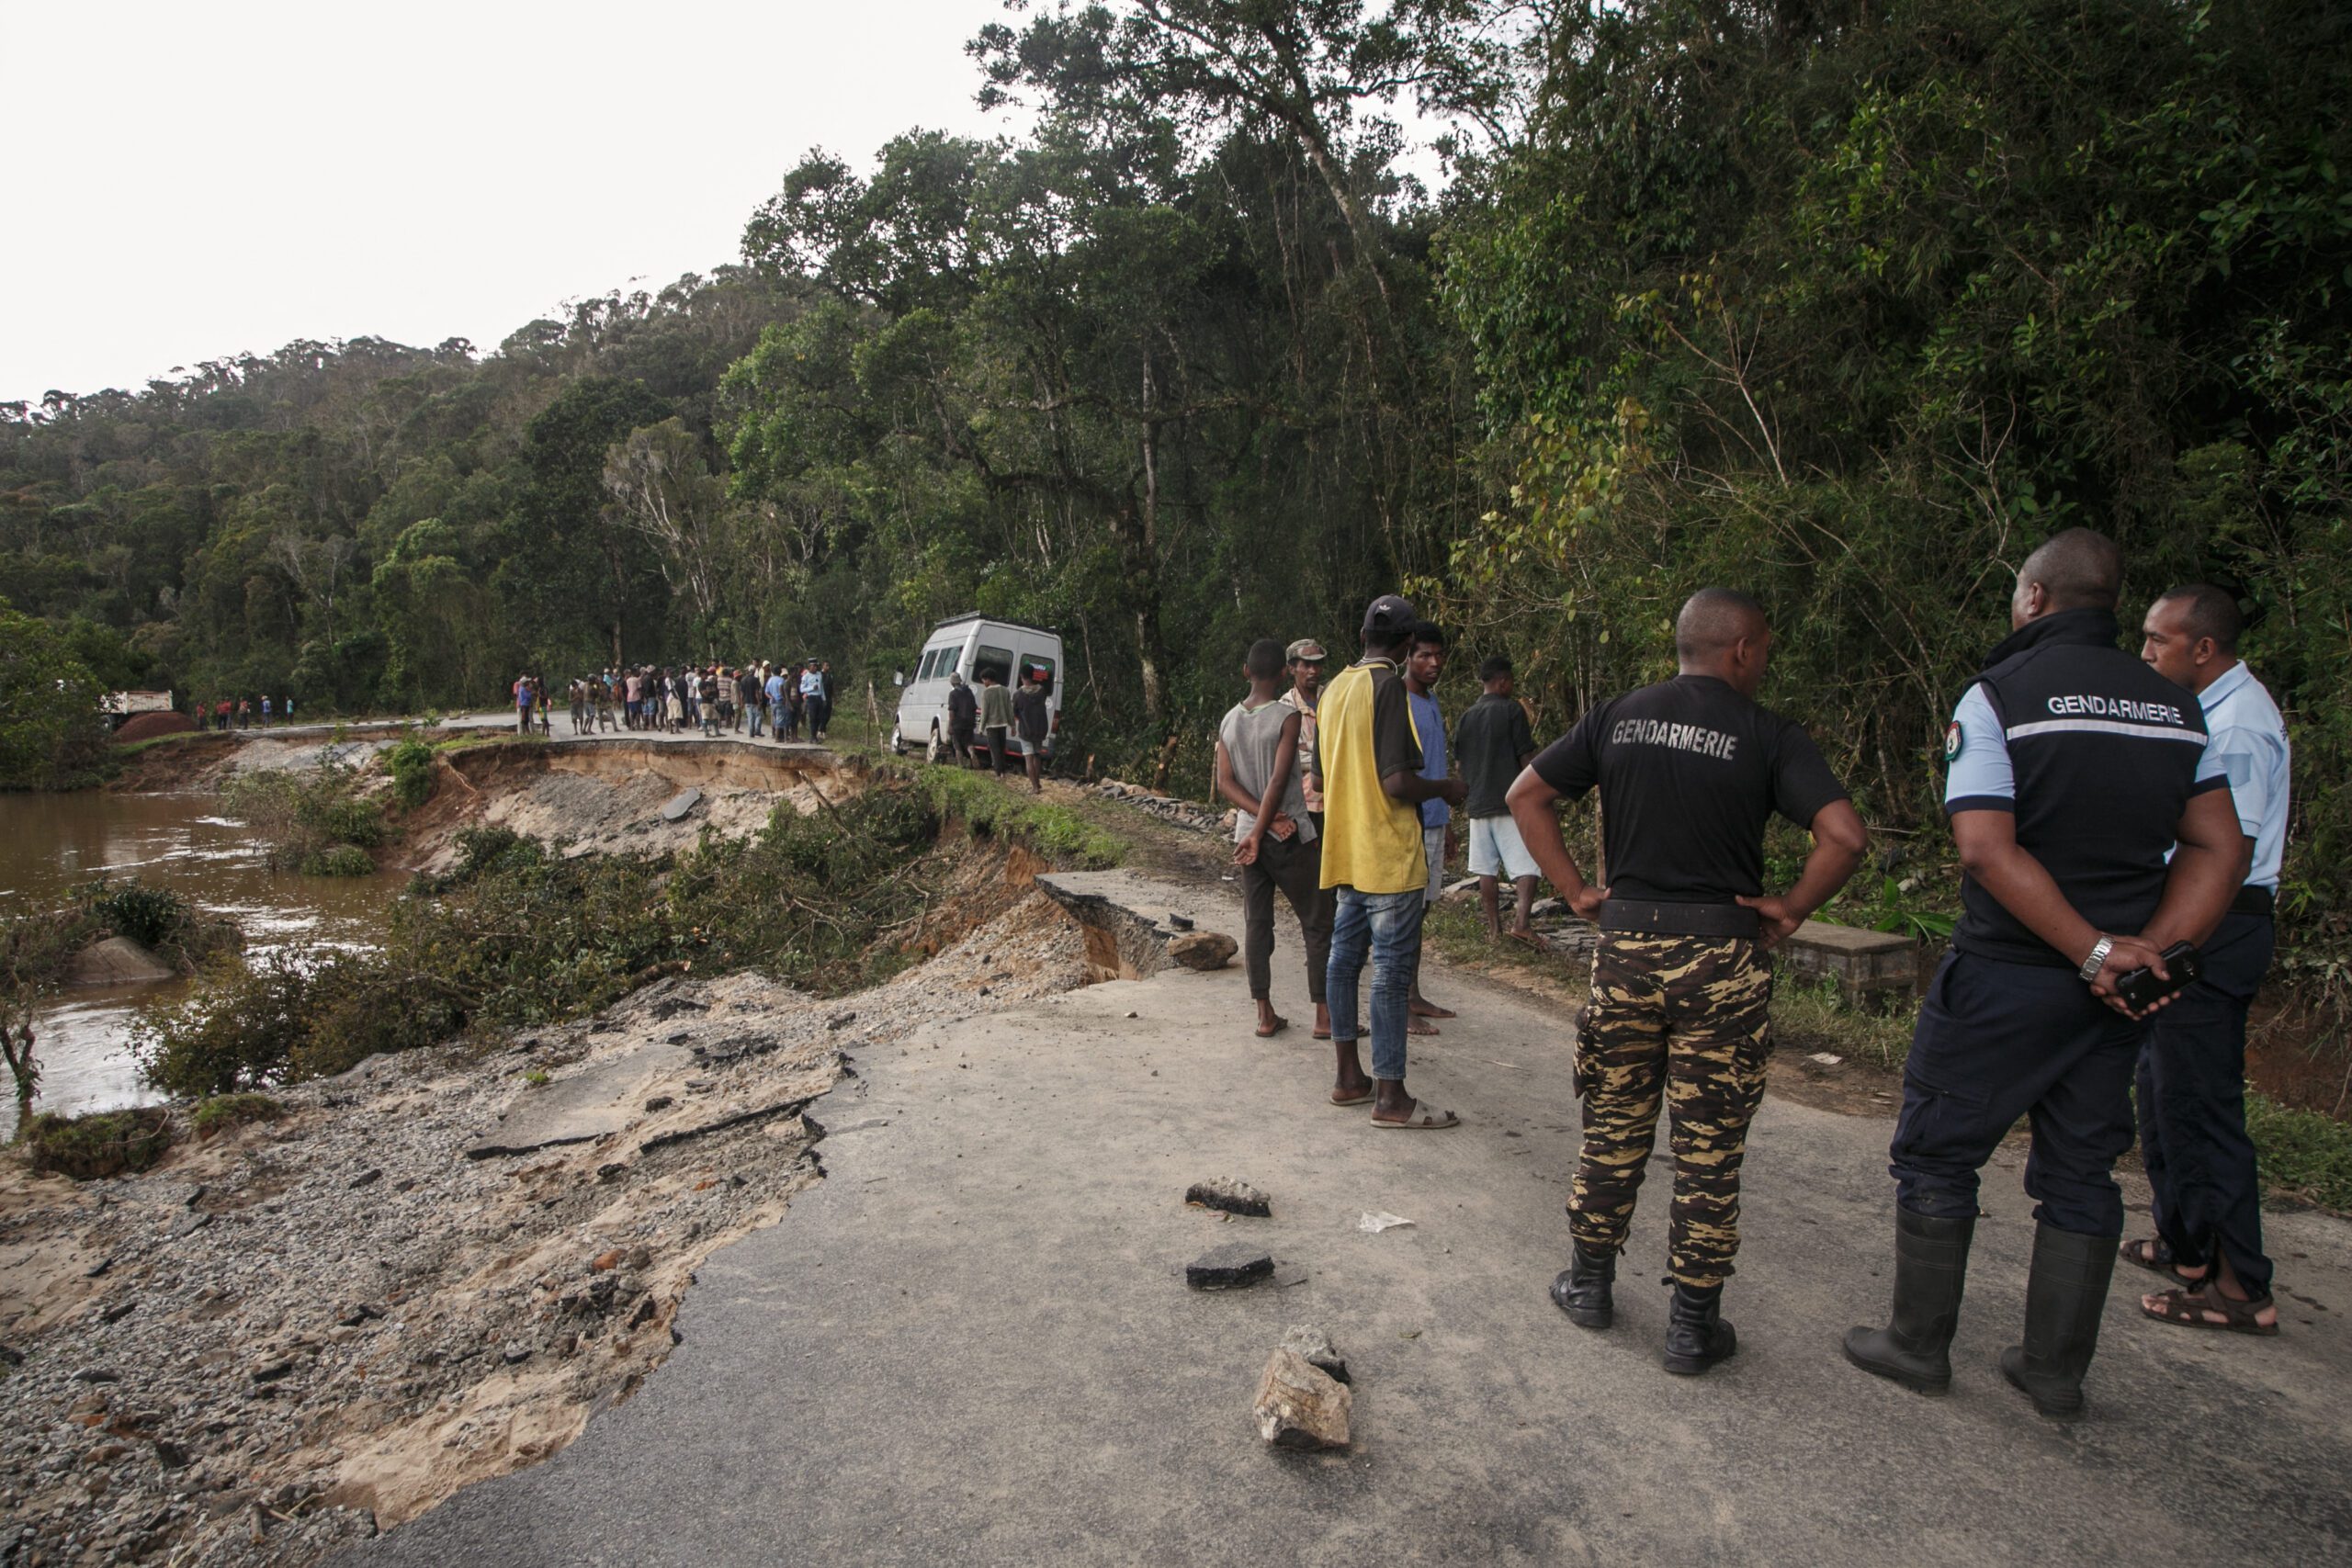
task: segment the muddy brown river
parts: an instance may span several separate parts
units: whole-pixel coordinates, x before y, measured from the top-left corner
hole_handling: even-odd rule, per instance
[[[272,872],[245,829],[220,814],[218,800],[210,795],[85,793],[0,795],[0,908],[11,914],[41,905],[103,873],[171,889],[207,910],[237,919],[252,953],[301,941],[362,947],[378,941],[387,907],[406,880],[396,874],[366,878],[316,878]],[[39,1108],[68,1113],[153,1100],[127,1049],[130,1024],[140,1010],[179,998],[186,982],[149,986],[66,988],[42,1008],[36,1025],[42,1069]]]

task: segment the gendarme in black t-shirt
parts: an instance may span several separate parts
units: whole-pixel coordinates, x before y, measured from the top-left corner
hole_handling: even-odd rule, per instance
[[[1597,785],[1602,800],[1607,882],[1611,898],[1682,903],[1721,903],[1762,893],[1763,833],[1771,812],[1806,828],[1824,807],[1849,796],[1803,728],[1709,676],[1685,675],[1598,704],[1562,739],[1541,752],[1531,765],[1555,791],[1573,800]]]

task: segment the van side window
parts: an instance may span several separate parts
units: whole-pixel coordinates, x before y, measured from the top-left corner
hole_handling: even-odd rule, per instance
[[[1032,653],[1024,656],[1023,660],[1022,682],[1025,683],[1034,682],[1042,682],[1045,691],[1049,694],[1055,688],[1056,660],[1041,654]]]
[[[971,678],[976,683],[985,673],[992,671],[1001,683],[1011,685],[1013,662],[1012,653],[1008,649],[982,645],[976,649]]]
[[[916,677],[920,681],[926,681],[937,677],[943,656],[948,651],[944,649],[933,649],[924,654]]]

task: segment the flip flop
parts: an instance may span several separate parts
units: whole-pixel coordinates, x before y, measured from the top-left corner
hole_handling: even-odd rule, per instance
[[[1252,1030],[1257,1038],[1271,1039],[1285,1032],[1289,1026],[1289,1020],[1278,1018],[1272,1028],[1258,1027]]]
[[[1334,1097],[1329,1100],[1331,1105],[1341,1108],[1356,1106],[1371,1102],[1376,1098],[1376,1090],[1369,1090],[1360,1095],[1347,1100]]]
[[[1443,1130],[1460,1125],[1460,1119],[1453,1112],[1432,1107],[1425,1100],[1417,1100],[1412,1113],[1404,1120],[1388,1120],[1375,1115],[1371,1119],[1373,1127],[1385,1130]]]

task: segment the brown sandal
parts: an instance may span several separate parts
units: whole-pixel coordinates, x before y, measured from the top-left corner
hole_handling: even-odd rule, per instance
[[[2143,1303],[2143,1314],[2155,1320],[2184,1326],[2273,1337],[2280,1332],[2278,1323],[2261,1324],[2255,1314],[2275,1304],[2270,1294],[2241,1301],[2224,1295],[2211,1280],[2193,1288],[2178,1288],[2159,1292],[2155,1295],[2156,1307]],[[2222,1321],[2214,1321],[2208,1314],[2218,1314]]]
[[[2119,1257],[2121,1261],[2163,1276],[2181,1286],[2193,1289],[2202,1284],[2207,1276],[2189,1277],[2179,1270],[2177,1260],[2167,1241],[2159,1235],[2125,1241],[2119,1249]]]

